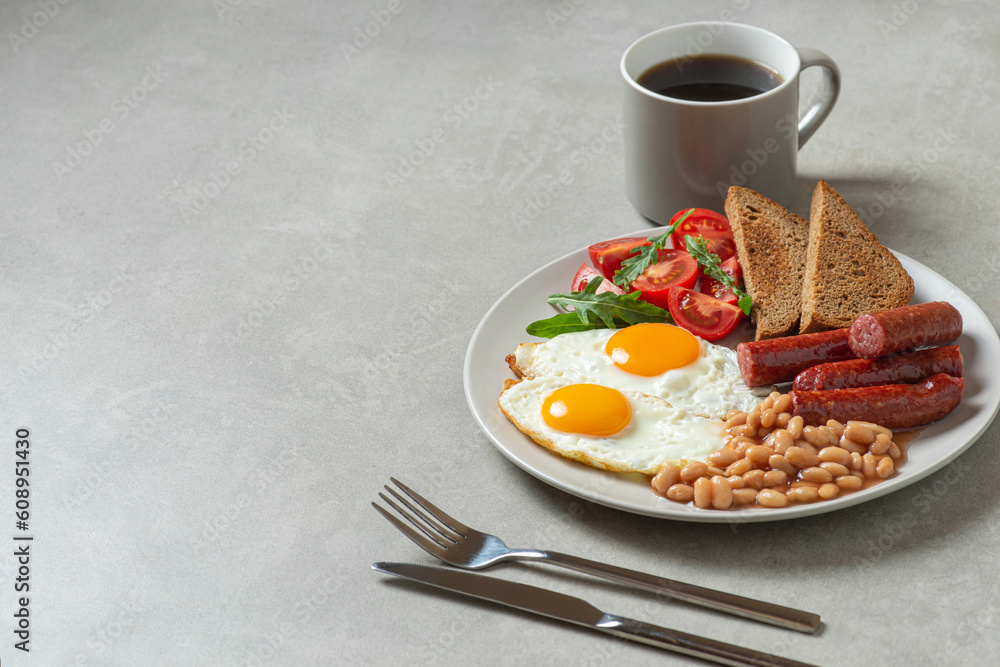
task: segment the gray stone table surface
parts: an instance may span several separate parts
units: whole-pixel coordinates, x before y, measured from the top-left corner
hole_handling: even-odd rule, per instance
[[[568,573],[523,565],[503,566],[493,574],[582,596],[607,610],[824,665],[993,665],[1000,662],[1000,511],[998,429],[992,426],[962,457],[924,481],[877,500],[814,518],[748,525],[692,524],[624,513],[553,489],[509,462],[477,427],[463,394],[463,361],[474,327],[511,285],[544,264],[595,241],[649,227],[624,196],[618,63],[623,50],[640,35],[675,22],[724,19],[759,25],[835,58],[844,84],[836,109],[801,153],[794,211],[805,214],[815,180],[826,178],[853,204],[884,244],[930,267],[970,295],[995,325],[1000,319],[997,260],[1000,132],[1000,10],[995,2],[924,0],[817,2],[724,0],[617,3],[606,0],[489,1],[11,0],[0,5],[0,180],[0,472],[0,662],[7,665],[685,665],[682,657],[504,609],[389,581],[369,568],[377,560],[434,561],[380,519],[370,504],[390,475],[398,476],[472,523],[524,546],[545,547],[818,611],[827,625],[814,637],[744,622]],[[30,518],[27,532],[15,528],[17,429],[30,432]],[[26,592],[18,592],[17,536],[31,535]],[[28,597],[29,653],[16,648],[20,597]]]

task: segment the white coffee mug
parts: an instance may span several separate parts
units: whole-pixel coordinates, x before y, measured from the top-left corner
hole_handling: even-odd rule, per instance
[[[679,209],[701,207],[721,212],[729,185],[748,187],[786,206],[794,190],[797,153],[831,111],[841,88],[838,67],[827,55],[813,49],[796,48],[779,36],[757,27],[733,23],[709,22],[669,26],[638,39],[623,54],[620,70],[625,82],[623,113],[626,191],[632,203],[643,216],[665,225]],[[692,58],[708,55],[733,56],[761,63],[780,75],[781,81],[776,87],[744,99],[704,102],[664,96],[642,86],[637,79],[653,66],[675,60],[680,67]],[[814,65],[823,68],[818,96],[799,118],[799,73]]]

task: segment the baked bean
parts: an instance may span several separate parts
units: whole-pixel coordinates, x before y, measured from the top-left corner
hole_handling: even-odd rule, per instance
[[[676,484],[668,488],[666,495],[671,500],[684,503],[689,502],[694,498],[694,490],[692,486],[687,484]]]
[[[818,448],[817,448],[805,440],[801,439],[795,441],[795,446],[800,448],[804,450],[809,453],[815,454],[818,452]]]
[[[756,435],[757,431],[757,426],[749,423],[744,423],[727,429],[732,436],[741,436],[752,437]]]
[[[691,461],[684,466],[680,471],[680,476],[683,481],[687,483],[691,483],[695,480],[703,476],[707,471],[708,467],[706,463],[699,461]]]
[[[714,466],[723,468],[740,459],[741,457],[737,451],[731,447],[726,446],[714,452],[707,457],[708,463]]]
[[[750,470],[743,475],[744,482],[746,487],[757,489],[763,488],[764,471],[760,470]]]
[[[804,425],[804,419],[800,416],[794,416],[789,421],[786,427],[792,436],[796,440],[801,436]]]
[[[669,488],[680,481],[680,472],[676,466],[672,465],[667,465],[654,475],[651,483],[654,489],[664,495]]]
[[[849,468],[842,464],[830,461],[820,463],[819,467],[831,473],[835,477],[849,474],[850,472]]]
[[[769,458],[774,452],[770,447],[759,445],[761,446],[752,446],[747,450],[746,457],[754,466],[759,468],[767,465]]]
[[[807,467],[800,471],[800,476],[803,480],[820,484],[830,482],[833,480],[834,476],[828,471],[819,467]]]
[[[788,503],[788,499],[786,495],[774,489],[763,489],[756,494],[756,502],[760,505],[765,507],[774,508],[784,507]]]
[[[726,478],[721,476],[716,476],[711,479],[711,505],[716,509],[724,510],[730,508],[733,503],[733,490],[730,484]]]
[[[817,454],[818,458],[823,462],[835,462],[846,466],[851,460],[851,453],[844,449],[838,446],[832,446],[821,449]]]
[[[754,438],[746,436],[734,436],[728,441],[727,445],[739,453],[741,457],[745,454],[746,449],[750,446],[753,446],[757,444],[757,440]]]
[[[789,463],[797,468],[803,468],[815,466],[819,463],[819,459],[816,454],[798,446],[794,446],[787,449],[784,456]]]
[[[892,443],[891,438],[885,434],[878,434],[869,446],[869,451],[873,454],[878,455],[882,455],[888,452]]]
[[[737,412],[737,413],[726,418],[726,428],[729,429],[745,424],[747,416],[745,412]]]
[[[782,485],[787,482],[788,476],[783,470],[771,470],[764,473],[762,480],[762,487],[773,487]]]
[[[877,458],[872,454],[868,453],[863,456],[863,464],[862,471],[865,477],[872,478],[876,476]]]
[[[820,426],[806,426],[803,430],[802,437],[810,444],[817,448],[821,448],[837,444],[837,440],[830,429]]]
[[[835,483],[841,489],[847,491],[854,491],[862,488],[863,484],[863,480],[855,475],[847,475],[836,478]]]
[[[777,429],[770,434],[769,439],[771,445],[777,453],[782,454],[791,446],[795,443],[795,439],[787,429]]]
[[[862,454],[867,453],[868,449],[867,445],[861,444],[846,437],[846,434],[839,442],[840,447],[852,453]]]
[[[797,473],[797,469],[789,463],[783,455],[777,454],[772,454],[768,460],[768,465],[774,470],[779,470],[784,472],[788,475],[793,475]]]
[[[893,475],[903,456],[902,450],[892,440],[892,431],[876,424],[854,420],[844,423],[831,419],[823,425],[805,425],[803,418],[790,414],[792,399],[790,395],[773,392],[748,412],[733,410],[726,415],[726,428],[730,437],[725,445],[708,455],[707,461],[691,461],[682,467],[666,465],[651,480],[653,490],[677,502],[692,503],[699,508],[724,510],[739,506],[783,507],[790,503],[805,503],[836,498],[842,494],[864,488],[867,479],[884,479]]]
[[[818,492],[820,497],[823,499],[831,499],[839,495],[840,487],[834,483],[826,483],[821,485]]]
[[[694,481],[693,490],[693,498],[695,506],[706,510],[711,505],[712,499],[712,482],[707,478],[701,477]]]
[[[793,502],[806,503],[815,501],[819,496],[819,490],[815,487],[799,487],[790,489],[786,493],[786,497]]]
[[[894,471],[894,466],[892,458],[888,456],[883,456],[878,462],[876,468],[876,474],[879,478],[884,479],[890,477]]]
[[[875,433],[866,423],[854,421],[848,421],[844,431],[844,436],[856,442],[866,445],[870,445],[875,439]]]
[[[748,460],[744,458],[737,461],[730,465],[726,470],[726,476],[742,475],[752,469],[752,463]]]
[[[892,438],[892,431],[885,427],[871,422],[859,421],[855,423],[861,424],[872,430],[876,434],[883,433],[888,435]]]

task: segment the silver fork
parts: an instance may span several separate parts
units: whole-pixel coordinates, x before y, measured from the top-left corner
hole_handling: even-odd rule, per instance
[[[820,617],[816,614],[664,578],[552,551],[512,549],[496,536],[480,532],[461,523],[394,478],[389,478],[403,494],[388,485],[384,487],[390,496],[380,492],[379,497],[412,525],[405,523],[377,503],[371,503],[393,525],[426,551],[446,563],[460,568],[476,570],[486,568],[504,560],[539,561],[610,580],[651,590],[669,597],[686,601],[719,611],[805,633],[814,633],[820,627]]]

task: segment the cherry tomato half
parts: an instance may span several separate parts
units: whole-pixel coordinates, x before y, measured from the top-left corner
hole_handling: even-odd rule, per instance
[[[571,291],[582,291],[591,280],[597,277],[601,277],[602,281],[597,288],[596,293],[608,292],[612,292],[620,295],[626,293],[622,289],[615,285],[609,280],[603,276],[590,266],[585,263],[581,265],[573,279],[571,286]]]
[[[620,268],[622,263],[631,256],[633,249],[642,246],[651,245],[646,237],[625,237],[602,242],[589,246],[588,251],[592,264],[604,277],[613,282],[615,272]]]
[[[723,338],[732,332],[743,316],[742,312],[737,306],[729,304],[693,290],[681,287],[674,287],[669,290],[668,309],[676,324],[707,341],[714,341]]]
[[[631,289],[641,291],[640,299],[664,309],[668,309],[668,298],[669,290],[675,286],[690,288],[695,284],[698,276],[698,265],[696,260],[687,252],[675,249],[661,249],[657,251],[658,261],[648,266],[644,272],[630,284]]]
[[[707,242],[707,250],[711,253],[717,255],[722,263],[736,254],[736,248],[729,222],[725,216],[707,209],[696,208],[687,219],[682,222],[672,234],[671,239],[675,248],[686,249],[684,237],[689,235],[696,239],[700,236],[704,237]],[[671,224],[684,215],[688,209],[684,209],[675,214],[671,220]]]
[[[722,283],[715,279],[710,277],[705,277],[702,282],[699,291],[719,300],[734,305],[738,305],[738,298],[733,292]],[[733,279],[738,287],[742,285],[742,270],[735,255],[722,263],[720,268]]]

